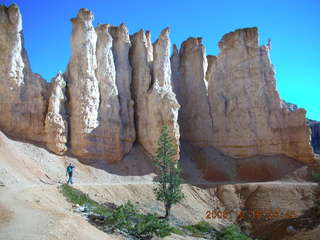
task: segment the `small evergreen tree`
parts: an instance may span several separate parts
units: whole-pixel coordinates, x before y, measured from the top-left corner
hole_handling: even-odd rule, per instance
[[[184,197],[181,186],[182,182],[181,169],[173,158],[177,153],[177,146],[175,146],[172,139],[169,135],[167,126],[163,126],[160,138],[159,138],[157,155],[155,159],[154,163],[158,171],[158,176],[154,178],[154,182],[156,183],[156,187],[153,189],[157,200],[163,202],[166,212],[164,218],[167,219],[170,214],[170,210],[173,205],[181,201]]]

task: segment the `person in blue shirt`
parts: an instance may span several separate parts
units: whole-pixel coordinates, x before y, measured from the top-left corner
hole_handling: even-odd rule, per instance
[[[76,167],[74,166],[70,163],[69,164],[67,168],[66,175],[67,177],[67,174],[69,178],[68,179],[67,184],[71,183],[72,185],[73,183],[72,177],[73,173],[73,169]]]

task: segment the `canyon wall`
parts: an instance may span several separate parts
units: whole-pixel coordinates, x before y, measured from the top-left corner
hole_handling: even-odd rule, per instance
[[[122,24],[118,27],[104,24],[93,27],[93,15],[88,9],[81,9],[76,17],[72,18],[71,57],[65,73],[59,73],[50,84],[32,71],[23,43],[21,15],[16,4],[9,7],[0,6],[0,80],[2,84],[0,88],[0,129],[13,137],[45,144],[50,151],[60,155],[70,152],[75,156],[84,159],[102,159],[109,162],[118,162],[131,150],[135,142],[140,143],[151,156],[156,155],[162,125],[167,125],[178,151],[176,159],[179,159],[179,138],[198,148],[213,148],[209,151],[220,152],[230,157],[240,159],[263,155],[285,155],[305,163],[314,161],[313,153],[310,143],[310,130],[306,124],[305,110],[293,107],[281,100],[277,91],[273,67],[269,58],[270,45],[258,46],[258,32],[256,28],[240,29],[224,35],[219,44],[220,52],[218,56],[207,56],[201,38],[189,38],[182,43],[180,51],[175,45],[170,59],[170,49],[169,28],[164,29],[157,40],[152,44],[150,32],[142,30],[130,36],[127,27]],[[214,157],[209,157],[212,164],[217,165]]]
[[[182,139],[198,146],[207,147],[211,146],[234,158],[247,158],[259,155],[284,155],[305,162],[312,162],[314,157],[310,142],[310,131],[306,124],[305,109],[297,109],[290,111],[281,100],[277,91],[273,67],[269,58],[270,45],[264,46],[258,46],[258,33],[257,28],[248,28],[234,31],[223,36],[219,44],[220,52],[219,56],[209,56],[205,59],[205,50],[199,38],[190,38],[181,45],[179,61],[175,59],[177,52],[175,51],[172,57],[172,68],[179,72],[173,73],[173,83],[181,105],[181,112],[179,116],[182,135]]]

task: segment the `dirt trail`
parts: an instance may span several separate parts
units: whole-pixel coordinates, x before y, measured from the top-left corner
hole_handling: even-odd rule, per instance
[[[122,239],[115,236],[110,236],[98,230],[87,222],[84,218],[72,212],[71,205],[67,203],[58,190],[57,186],[25,184],[26,185],[5,187],[0,188],[0,205],[5,209],[10,212],[10,217],[5,223],[1,223],[0,228],[0,239],[21,240],[66,240],[64,239],[73,240]]]

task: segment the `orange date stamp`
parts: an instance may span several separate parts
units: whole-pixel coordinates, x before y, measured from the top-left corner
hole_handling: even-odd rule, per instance
[[[235,211],[221,210],[209,210],[205,212],[205,218],[208,219],[226,219],[230,218],[235,215],[237,219],[241,220],[245,219],[250,220],[276,220],[292,218],[296,218],[297,216],[296,211],[294,210],[272,209],[248,209],[246,210],[241,210],[234,212]]]

